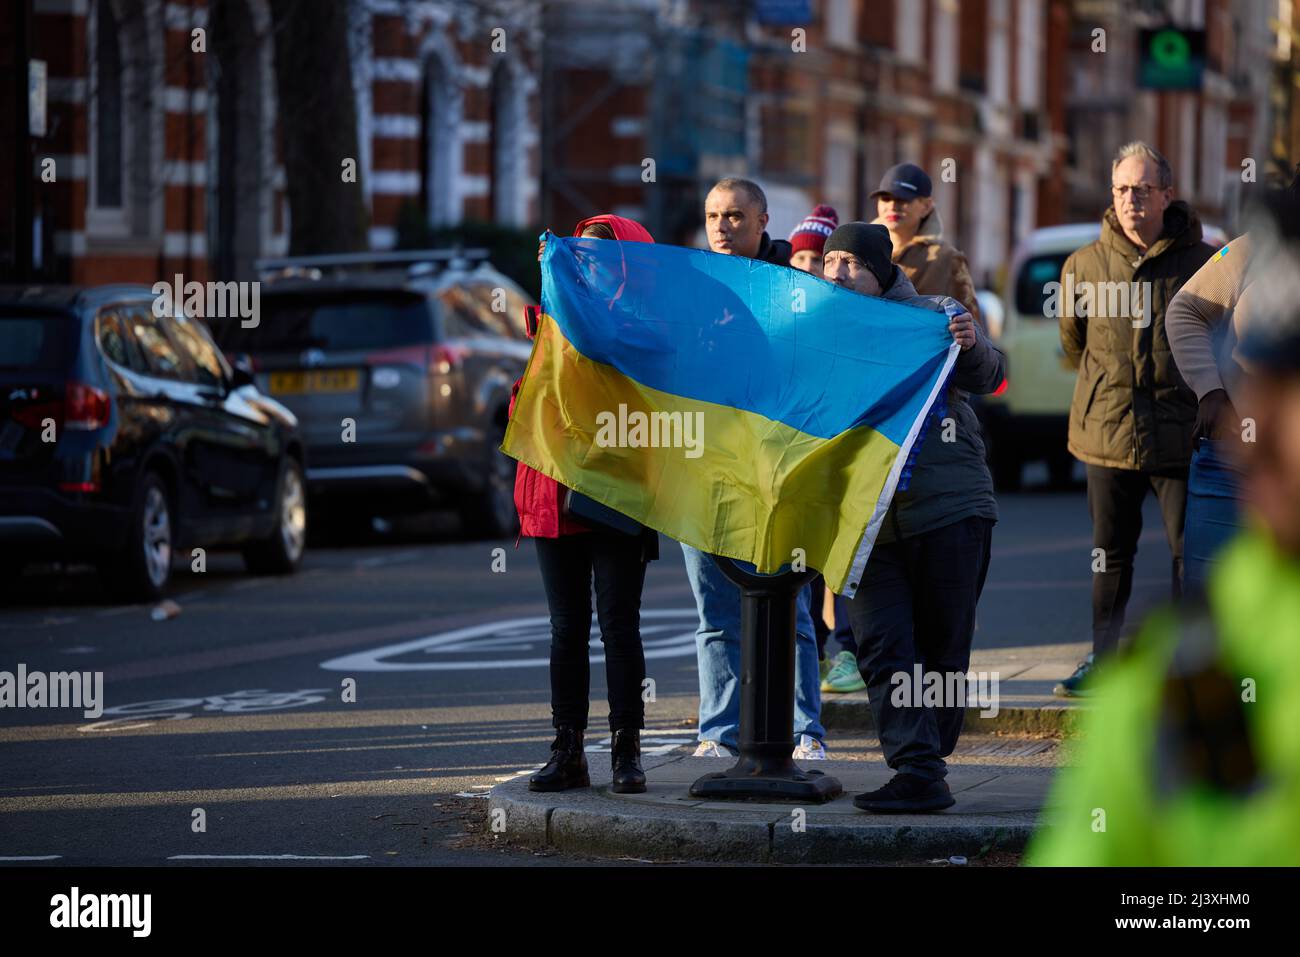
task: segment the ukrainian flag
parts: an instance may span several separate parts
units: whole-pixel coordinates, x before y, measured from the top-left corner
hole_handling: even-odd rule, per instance
[[[941,410],[943,391],[958,351],[942,313],[864,296],[792,268],[682,247],[547,235],[542,267],[543,316],[501,450],[554,479],[666,535],[707,552],[750,562],[766,575],[800,560],[823,573],[834,592],[853,595],[881,524],[925,425]]]

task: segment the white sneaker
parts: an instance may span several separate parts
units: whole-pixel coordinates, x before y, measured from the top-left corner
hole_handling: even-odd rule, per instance
[[[827,760],[827,753],[823,743],[808,735],[800,735],[792,754],[792,758],[799,761],[820,760]]]
[[[734,757],[737,755],[718,742],[714,741],[701,741],[692,756],[695,757],[712,757],[723,758]]]

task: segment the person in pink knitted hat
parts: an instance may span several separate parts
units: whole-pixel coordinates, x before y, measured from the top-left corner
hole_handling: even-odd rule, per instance
[[[822,252],[826,240],[834,229],[839,225],[838,216],[834,208],[828,205],[820,204],[794,230],[788,237],[793,249],[790,261],[792,267],[821,277],[822,271]]]

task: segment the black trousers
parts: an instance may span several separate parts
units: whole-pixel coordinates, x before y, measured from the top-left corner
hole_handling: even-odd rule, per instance
[[[643,684],[646,671],[639,627],[640,604],[646,569],[642,539],[616,532],[595,531],[586,533],[535,539],[551,621],[550,677],[553,727],[587,728],[590,685],[589,649],[592,613],[592,587],[594,579],[597,615],[604,647],[611,730],[644,728]]]
[[[1187,471],[1160,474],[1087,465],[1087,495],[1093,530],[1093,547],[1103,549],[1105,571],[1098,571],[1097,557],[1094,557],[1092,590],[1094,654],[1099,657],[1117,648],[1132,588],[1133,565],[1142,528],[1142,505],[1149,489],[1153,489],[1157,497],[1172,555],[1172,597],[1177,601],[1181,596],[1184,526],[1187,497]]]
[[[848,608],[858,648],[858,665],[868,690],[870,705],[888,767],[934,780],[947,776],[944,758],[953,752],[961,731],[965,710],[961,702],[945,700],[939,707],[920,704],[921,689],[914,687],[915,666],[919,664],[923,673],[948,674],[967,673],[974,631],[976,608],[988,570],[993,522],[985,517],[972,517],[923,534],[874,548],[860,585]],[[900,677],[913,685],[913,704],[897,704],[894,693],[901,688]]]

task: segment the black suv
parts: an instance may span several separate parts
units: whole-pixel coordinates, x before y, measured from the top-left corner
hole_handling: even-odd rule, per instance
[[[498,450],[504,436],[512,384],[522,373],[531,351],[523,313],[534,302],[513,282],[482,261],[481,250],[446,250],[333,255],[264,261],[258,267],[273,278],[261,286],[259,325],[246,329],[236,318],[213,322],[214,337],[232,361],[247,355],[259,388],[286,404],[300,420],[309,455],[308,490],[313,499],[364,506],[373,514],[394,514],[436,506],[454,506],[471,534],[495,538],[511,536],[518,527],[513,501],[514,462]]]
[[[0,287],[0,577],[10,583],[28,562],[41,559],[91,559],[120,597],[149,600],[162,596],[170,579],[173,554],[196,547],[240,546],[250,571],[287,574],[297,568],[305,543],[304,449],[293,414],[257,391],[247,370],[231,370],[202,323],[182,314],[155,316],[153,292],[142,286]]]

